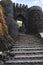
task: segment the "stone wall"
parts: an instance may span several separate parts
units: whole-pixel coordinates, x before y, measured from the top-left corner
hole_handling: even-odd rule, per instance
[[[29,7],[28,16],[28,33],[33,33],[34,34],[35,33],[36,34],[40,32],[41,31],[43,31],[43,20],[42,11],[41,7],[37,6],[35,6],[30,8]]]

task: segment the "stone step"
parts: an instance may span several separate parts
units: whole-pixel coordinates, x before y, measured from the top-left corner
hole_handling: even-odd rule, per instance
[[[6,60],[20,60],[18,59],[23,60],[33,60],[38,59],[36,60],[41,59],[43,60],[43,55],[41,54],[42,55],[38,55],[34,54],[36,55],[20,55],[16,56],[16,55],[12,57],[13,56],[9,57],[11,56],[7,56]]]
[[[43,54],[43,48],[37,47],[39,48],[36,47],[34,48],[13,48],[13,50],[11,49],[9,53],[10,56],[11,54],[16,56],[25,55],[29,55],[27,56],[32,55],[38,55]]]
[[[36,52],[38,53],[14,53],[16,54],[12,53],[14,56],[26,55],[28,56],[31,55],[43,55],[43,52],[39,53],[41,52]]]
[[[16,63],[4,64],[5,65],[15,65],[13,64],[18,65],[43,65],[43,61],[41,64],[41,62],[39,63]]]
[[[15,53],[13,54],[22,53],[26,53],[24,54],[29,53],[43,53],[43,50],[35,50],[31,51],[13,51],[8,53]]]
[[[19,59],[24,58],[43,58],[43,55],[38,55],[34,54],[36,55],[19,55],[14,57],[17,58],[21,58]]]
[[[19,45],[19,43],[17,47],[15,43],[13,47],[14,48],[26,48],[24,47],[28,48],[29,46],[29,48],[38,47],[43,47],[43,44],[39,45],[41,44],[31,45],[26,46],[28,47],[24,46],[23,47],[23,44],[21,44],[22,46]]]
[[[8,51],[7,61],[6,59],[5,64],[7,64],[8,65],[8,64],[12,65],[16,64],[14,65],[22,65],[20,64],[27,65],[29,63],[32,63],[37,65],[39,64],[42,65],[39,63],[42,63],[43,65],[43,42],[41,41],[42,40],[37,37],[33,35],[20,34],[20,37],[19,38],[15,43],[10,51],[9,53]],[[14,55],[12,56],[9,55]],[[37,62],[38,64],[36,64]],[[32,65],[33,64],[31,64],[31,65]]]
[[[31,42],[35,43],[33,42],[38,43],[43,43],[42,40],[30,39],[25,39],[21,40],[21,39],[15,42],[17,43],[15,44],[23,42],[21,43],[33,43]]]
[[[42,59],[38,60],[37,59],[35,60],[9,60],[4,63],[10,64],[11,62],[12,64],[15,63],[13,64],[18,63],[43,63],[43,60]]]
[[[18,46],[20,47],[16,46],[11,49],[16,48],[28,48],[28,46],[27,47],[25,46]],[[36,46],[32,46],[34,47],[30,46],[29,47],[30,48],[35,48]],[[38,47],[43,48],[43,46],[37,46]]]
[[[27,46],[23,45],[20,45],[22,46],[15,46],[15,48],[19,48],[17,47],[21,48],[25,48],[32,47],[30,44],[30,46],[26,45]],[[43,46],[36,46],[39,47],[43,47]],[[35,47],[34,45],[33,47]],[[13,46],[13,48],[14,48],[14,47]]]
[[[20,42],[22,43],[18,43],[16,44],[15,42],[14,46],[16,46],[20,45],[18,46],[23,45],[28,45],[29,47],[29,45],[33,46],[40,45],[38,46],[43,46],[43,44],[42,44],[35,42],[28,43],[22,42],[24,43]]]
[[[43,40],[35,35],[31,35],[27,34],[29,35],[20,35],[18,40],[24,40],[29,39],[33,39],[36,40],[34,39],[38,40],[41,39],[39,40]]]
[[[39,46],[38,48],[36,47],[34,48],[12,48],[11,51],[15,51],[19,50],[17,51],[22,50],[20,51],[25,50],[43,50],[43,47],[40,48]]]

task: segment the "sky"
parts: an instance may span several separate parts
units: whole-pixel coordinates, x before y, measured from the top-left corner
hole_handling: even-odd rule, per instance
[[[42,7],[43,10],[43,0],[13,0],[11,1],[16,3],[28,5],[28,7],[34,6],[38,6]]]

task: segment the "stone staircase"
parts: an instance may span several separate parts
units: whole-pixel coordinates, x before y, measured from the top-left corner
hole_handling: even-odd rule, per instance
[[[3,60],[5,60],[5,65],[15,65],[13,64],[18,65],[43,65],[43,40],[42,39],[37,37],[37,36],[32,35],[20,34],[18,39],[15,44],[14,43],[12,50],[11,48],[10,52],[7,53],[7,57]]]

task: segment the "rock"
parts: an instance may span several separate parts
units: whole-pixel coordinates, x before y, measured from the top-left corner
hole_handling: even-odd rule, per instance
[[[6,46],[13,45],[14,43],[14,42],[13,38],[9,35],[8,31],[8,27],[5,19],[3,13],[3,9],[1,5],[0,6],[0,45],[3,50],[4,48],[5,47],[6,49]],[[5,45],[5,46],[4,46],[4,45]]]
[[[11,35],[14,40],[15,40],[18,34],[17,22],[13,19],[13,2],[12,4],[11,0],[6,0],[6,2],[5,2],[2,0],[1,2],[1,6],[2,5],[4,9],[4,13],[6,18],[7,25],[8,25],[9,34]]]

